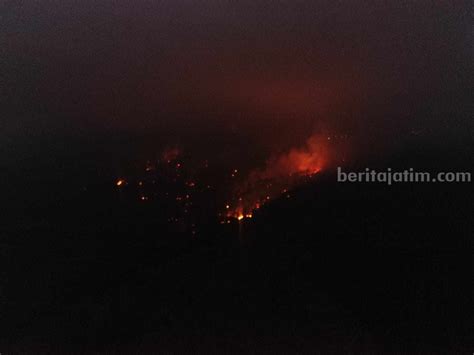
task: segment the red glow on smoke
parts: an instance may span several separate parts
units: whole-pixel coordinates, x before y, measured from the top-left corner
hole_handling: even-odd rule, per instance
[[[304,180],[322,171],[327,164],[329,159],[327,140],[321,136],[317,135],[312,135],[302,147],[291,149],[290,151],[272,157],[268,160],[263,168],[252,171],[244,181],[235,188],[234,196],[226,206],[226,218],[235,218],[240,221],[245,218],[252,218],[254,212],[269,201],[282,195],[289,197],[288,190],[293,188]]]
[[[161,157],[164,162],[168,162],[169,163],[176,160],[180,154],[181,153],[179,148],[175,147],[171,147],[164,150]]]

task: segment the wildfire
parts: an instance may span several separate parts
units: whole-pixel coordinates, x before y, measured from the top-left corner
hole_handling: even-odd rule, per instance
[[[234,218],[240,221],[245,218],[252,218],[254,212],[274,198],[283,195],[287,198],[291,197],[288,191],[300,183],[305,178],[310,178],[321,171],[327,162],[328,158],[327,145],[327,140],[319,136],[313,136],[308,139],[303,147],[299,148],[293,149],[283,154],[271,157],[267,162],[263,168],[252,171],[244,181],[235,188],[235,195],[239,196],[234,203],[230,203],[226,205],[227,214],[225,214],[227,218]]]
[[[136,198],[141,201],[148,201],[152,205],[159,195],[161,200],[167,209],[168,220],[181,225],[188,223],[193,223],[200,218],[197,211],[210,208],[215,208],[211,201],[216,197],[219,202],[220,207],[216,212],[220,219],[221,224],[229,224],[236,221],[243,222],[256,217],[257,211],[278,197],[291,198],[290,192],[298,185],[306,182],[325,168],[329,161],[327,136],[311,136],[301,147],[295,148],[281,154],[270,157],[262,167],[249,171],[235,168],[229,169],[223,169],[217,173],[217,178],[222,179],[220,184],[217,180],[210,180],[209,170],[203,171],[201,162],[197,168],[176,148],[167,148],[157,160],[146,162],[144,174],[135,177],[119,178],[114,182],[117,187],[131,186],[137,188],[125,189],[124,193],[137,194]],[[205,168],[209,167],[209,163],[206,159]],[[227,196],[225,200],[221,198]]]

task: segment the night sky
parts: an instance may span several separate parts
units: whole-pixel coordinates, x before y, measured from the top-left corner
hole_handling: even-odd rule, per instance
[[[178,138],[196,134],[213,135],[235,132],[244,139],[250,137],[260,144],[296,144],[304,140],[312,130],[342,130],[353,134],[378,133],[384,136],[417,130],[465,132],[472,118],[467,109],[472,78],[472,21],[468,1],[365,2],[353,1],[238,1],[136,1],[132,3],[121,1],[63,1],[59,2],[6,1],[1,4],[1,27],[2,127],[3,143],[18,145],[35,138],[56,137],[69,134],[86,136],[97,132],[113,135],[120,132],[161,133]]]

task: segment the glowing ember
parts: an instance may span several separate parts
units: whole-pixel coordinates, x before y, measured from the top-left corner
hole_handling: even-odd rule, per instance
[[[121,186],[125,185],[126,181],[122,179],[120,179],[116,181],[116,186],[120,187]]]

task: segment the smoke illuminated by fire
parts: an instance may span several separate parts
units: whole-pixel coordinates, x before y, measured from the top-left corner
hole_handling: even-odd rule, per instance
[[[181,153],[179,148],[175,147],[167,147],[163,152],[161,157],[163,161],[167,162],[168,163],[177,159],[180,154]]]
[[[319,172],[323,167],[327,158],[327,146],[325,141],[322,137],[314,135],[308,139],[304,147],[292,149],[287,153],[272,158],[268,161],[264,170],[254,172],[250,177],[254,179],[277,179],[285,176],[300,175],[310,175]]]
[[[308,139],[303,147],[292,149],[285,153],[271,157],[262,169],[257,169],[251,172],[245,180],[235,188],[233,200],[226,205],[226,217],[241,220],[245,218],[252,218],[253,212],[272,199],[282,195],[289,197],[288,191],[306,178],[309,178],[321,171],[326,165],[329,158],[327,140],[319,135],[313,135]]]

